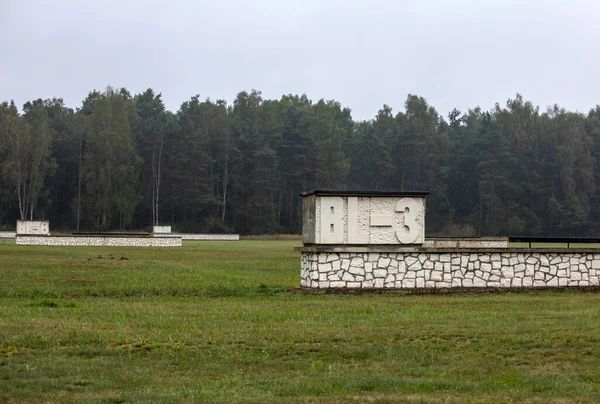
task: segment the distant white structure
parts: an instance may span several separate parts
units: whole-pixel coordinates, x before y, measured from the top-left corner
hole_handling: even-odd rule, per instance
[[[239,234],[189,234],[184,233],[180,234],[176,234],[184,240],[193,241],[239,241]]]
[[[153,233],[156,234],[171,234],[172,230],[171,231],[171,226],[153,226]]]
[[[18,235],[50,235],[49,226],[49,221],[25,221],[17,220],[16,233]]]
[[[239,234],[204,234],[182,233],[172,233],[172,229],[171,226],[153,226],[152,237],[179,237],[183,240],[198,241],[235,241],[239,240]]]
[[[53,236],[48,237],[37,235],[18,235],[16,241],[16,245],[42,246],[83,246],[87,247],[96,246],[127,247],[182,247],[182,238],[169,235],[163,236],[155,236],[153,237],[145,236],[91,235]]]

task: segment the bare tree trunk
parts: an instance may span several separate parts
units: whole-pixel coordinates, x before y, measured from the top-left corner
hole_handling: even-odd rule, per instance
[[[156,189],[155,202],[156,205],[155,210],[156,214],[155,225],[159,225],[159,198],[161,179],[161,165],[163,145],[163,136],[161,135],[159,148],[158,153],[156,176],[156,184],[155,191]]]
[[[152,147],[152,158],[151,162],[152,180],[151,190],[152,216],[152,222],[153,226],[157,226],[156,209],[156,200],[155,202],[156,192],[155,190],[156,186],[156,151],[154,145]]]
[[[107,192],[109,196],[108,206],[105,209],[103,221],[103,226],[106,227],[107,223],[108,220],[112,220],[112,202],[110,199],[111,198],[114,191],[112,188],[112,162],[108,161],[107,165],[108,183]]]
[[[78,185],[77,208],[77,222],[76,227],[78,232],[80,231],[80,227],[81,205],[81,189],[82,167],[82,151],[83,135],[80,136],[79,152],[79,156],[78,179]]]
[[[21,188],[20,179],[17,185],[18,203],[19,207],[20,215],[21,220],[25,220],[26,216],[25,215],[23,204],[21,190]]]
[[[21,189],[22,179],[21,162],[20,157],[20,140],[17,135],[17,142],[16,146],[17,154],[16,152],[17,158],[17,175],[18,179],[17,184],[18,202],[19,206],[21,220],[26,220],[26,211],[24,205],[25,202],[22,193]]]
[[[228,147],[225,154],[224,169],[223,191],[223,195],[222,206],[223,204],[222,213],[222,219],[223,223],[225,222],[226,212],[226,200],[227,196],[228,176]],[[229,145],[226,146],[229,147]]]
[[[31,175],[29,186],[29,200],[30,220],[33,220],[33,216],[36,205],[39,187],[38,188],[38,183],[40,179],[41,155],[32,167],[32,171],[30,175]]]

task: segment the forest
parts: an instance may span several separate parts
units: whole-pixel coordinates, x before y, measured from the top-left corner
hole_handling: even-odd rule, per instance
[[[61,98],[31,100],[19,108],[11,101],[0,103],[0,229],[14,229],[16,219],[50,220],[51,231],[149,230],[153,224],[172,225],[177,232],[235,232],[243,234],[300,233],[301,227],[299,192],[314,189],[377,190],[417,190],[430,192],[427,202],[427,235],[468,236],[532,235],[553,236],[600,236],[600,137],[600,105],[586,113],[570,112],[556,105],[543,111],[519,95],[486,111],[477,106],[465,112],[454,109],[444,118],[422,96],[408,95],[401,111],[395,112],[385,104],[370,121],[354,121],[350,109],[333,100],[314,102],[305,95],[283,95],[280,100],[263,98],[259,91],[239,92],[232,104],[193,96],[174,113],[167,110],[160,94],[151,89],[133,96],[126,88],[107,88],[102,92],[92,90],[77,109],[67,108]]]

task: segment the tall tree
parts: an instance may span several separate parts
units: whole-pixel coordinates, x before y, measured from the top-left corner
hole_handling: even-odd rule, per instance
[[[182,104],[177,114],[178,126],[169,147],[168,161],[170,206],[174,217],[176,211],[177,217],[171,218],[180,220],[183,230],[196,231],[206,231],[207,224],[202,221],[215,216],[216,207],[220,204],[215,198],[212,192],[211,181],[211,169],[214,163],[209,151],[209,138],[205,129],[205,107],[197,95]]]
[[[342,188],[346,186],[350,170],[352,146],[352,133],[354,129],[354,124],[352,120],[350,110],[342,107],[340,103],[332,100],[328,101],[320,100],[312,106],[306,96],[302,96],[301,104],[307,106],[305,114],[308,125],[306,129],[311,137],[314,149],[311,153],[315,156],[314,167],[314,188]]]
[[[52,131],[48,123],[48,116],[41,100],[37,100],[33,103],[28,102],[24,106],[24,116],[20,117],[14,103],[2,105],[0,128],[0,147],[5,153],[6,158],[3,163],[3,170],[9,184],[11,184],[16,193],[21,220],[32,220],[36,212],[36,208],[41,196],[45,194],[44,185],[45,180],[56,168],[51,156]]]
[[[109,228],[115,224],[122,229],[131,223],[133,212],[139,200],[137,193],[137,189],[141,160],[135,149],[130,122],[133,107],[125,90],[116,91],[109,86],[101,97],[94,101],[93,110],[88,119],[88,130],[84,159],[84,205],[96,228]]]
[[[72,202],[77,193],[77,162],[78,142],[75,130],[75,118],[73,110],[65,106],[63,100],[59,98],[43,100],[43,107],[47,112],[49,124],[53,134],[51,154],[56,163],[56,169],[46,182],[48,193],[46,203],[48,216],[53,219],[52,228],[68,227],[73,224]]]
[[[161,186],[163,175],[163,158],[166,141],[174,129],[173,118],[166,111],[160,94],[155,94],[151,88],[134,97],[136,116],[134,127],[137,148],[144,162],[142,173],[142,185],[146,187],[143,192],[146,202],[150,202],[152,213],[152,224],[156,226],[159,222],[159,205]]]
[[[273,102],[263,105],[263,100],[260,92],[252,91],[251,93],[243,92],[239,93],[234,102],[231,115],[232,134],[242,153],[242,159],[236,166],[234,177],[236,191],[234,197],[236,209],[236,219],[234,223],[235,228],[243,232],[270,233],[278,231],[277,215],[278,211],[277,196],[278,179],[277,170],[278,165],[276,149],[278,130],[282,125],[274,119],[282,119],[277,110],[277,105]]]
[[[282,121],[279,144],[276,151],[277,153],[279,177],[279,216],[278,221],[280,226],[294,232],[300,231],[300,212],[299,193],[315,183],[316,160],[314,157],[317,150],[310,135],[308,118],[309,104],[306,97],[300,97],[284,96],[279,103]]]

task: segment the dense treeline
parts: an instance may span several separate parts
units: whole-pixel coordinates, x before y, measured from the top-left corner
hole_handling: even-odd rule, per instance
[[[13,228],[16,219],[48,219],[53,229],[116,229],[147,228],[153,224],[171,224],[177,230],[190,232],[233,231],[244,233],[300,232],[299,191],[318,188],[376,190],[429,190],[427,227],[430,234],[494,236],[508,234],[573,235],[600,235],[596,228],[600,218],[600,163],[597,158],[600,151],[600,106],[585,115],[566,111],[556,106],[543,112],[519,96],[487,112],[476,108],[463,113],[454,109],[445,120],[421,97],[409,95],[402,111],[395,114],[385,105],[371,121],[354,122],[349,109],[334,101],[312,101],[305,96],[285,95],[279,100],[262,99],[260,92],[240,92],[232,104],[193,97],[173,113],[166,110],[160,95],[151,90],[133,96],[125,89],[108,88],[103,92],[92,91],[75,111],[65,106],[60,98],[27,102],[20,112],[13,102],[0,104],[0,227]]]

